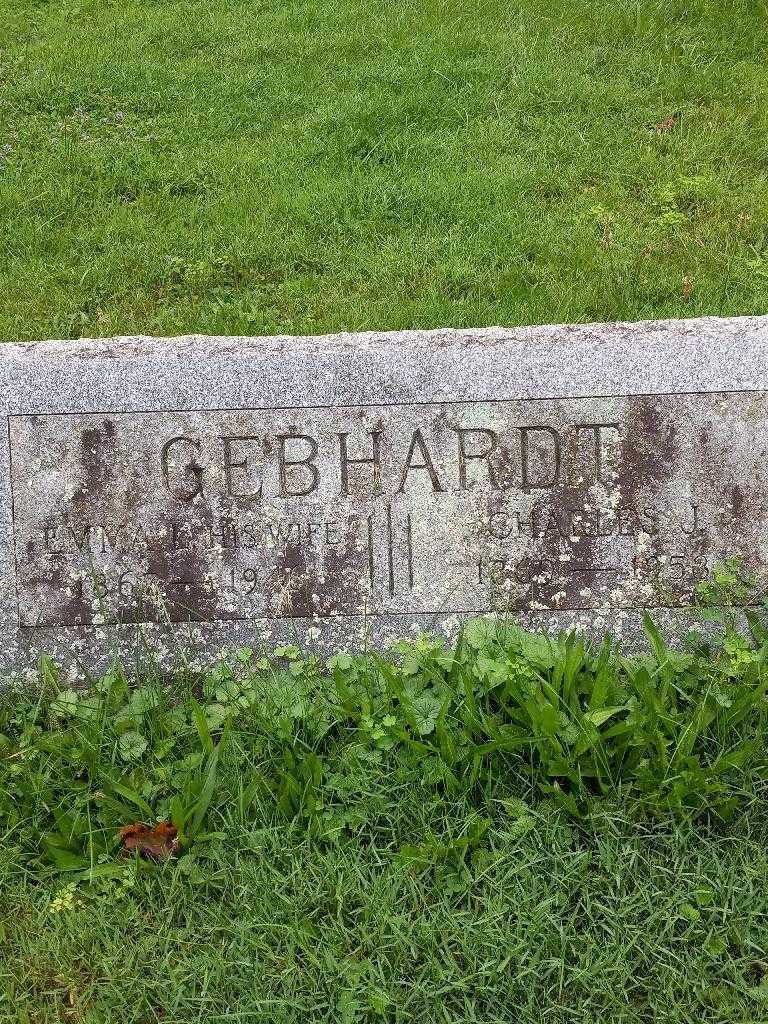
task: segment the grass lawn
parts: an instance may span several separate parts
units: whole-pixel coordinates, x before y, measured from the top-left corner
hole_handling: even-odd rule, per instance
[[[384,779],[376,772],[361,773],[346,799],[359,817],[352,835],[328,848],[281,824],[219,823],[228,837],[191,877],[176,866],[144,878],[129,866],[121,879],[78,889],[74,908],[52,912],[55,885],[9,881],[10,865],[0,876],[1,1021],[23,1024],[224,1024],[231,1021],[283,1022],[472,1024],[641,1024],[759,1024],[768,1018],[768,888],[768,818],[763,804],[727,832],[659,826],[639,828],[616,806],[582,835],[543,808],[521,822],[498,805],[486,809],[493,823],[477,853],[430,870],[414,871],[395,858],[401,843],[428,835],[463,837],[478,815],[477,807],[425,793],[414,765]]]
[[[764,313],[768,304],[768,16],[759,0],[547,0],[439,2],[400,6],[371,0],[307,0],[281,4],[233,0],[0,0],[0,339],[25,339],[139,332],[276,333]]]

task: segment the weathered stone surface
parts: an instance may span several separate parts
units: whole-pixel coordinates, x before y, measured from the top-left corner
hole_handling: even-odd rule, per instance
[[[155,648],[165,661],[214,654],[223,646],[307,635],[329,646],[387,639],[421,626],[451,629],[459,617],[495,610],[547,628],[581,625],[634,637],[644,607],[672,626],[686,622],[694,586],[717,560],[739,554],[762,581],[768,579],[768,391],[768,317],[632,324],[349,335],[318,338],[144,338],[10,345],[0,347],[0,383],[7,426],[0,484],[0,610],[3,672],[22,668],[42,649],[73,666],[94,667],[113,654]]]

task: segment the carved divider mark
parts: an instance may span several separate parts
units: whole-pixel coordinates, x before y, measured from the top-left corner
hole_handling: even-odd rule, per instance
[[[406,513],[401,526],[390,502],[384,505],[383,520],[385,572],[383,581],[390,597],[394,597],[399,589],[411,591],[414,585],[413,544],[413,527],[411,513]],[[376,537],[377,514],[371,513],[367,518],[367,554],[369,578],[372,593],[374,593],[379,579],[377,572],[377,552]],[[404,574],[398,571],[401,563],[404,567]]]
[[[413,552],[412,529],[412,522],[410,512],[406,517],[406,547],[409,585],[409,589],[413,589],[414,582],[413,565]]]
[[[394,565],[394,552],[393,537],[392,514],[391,504],[387,503],[386,509],[387,523],[387,559],[388,567],[389,589],[390,596],[394,596],[395,590]]]
[[[370,514],[367,519],[368,556],[368,560],[369,576],[371,593],[373,593],[375,582],[374,542],[373,525],[374,515]]]

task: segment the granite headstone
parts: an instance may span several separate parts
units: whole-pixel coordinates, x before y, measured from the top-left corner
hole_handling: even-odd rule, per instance
[[[328,649],[387,641],[423,628],[452,631],[463,618],[493,611],[548,630],[578,626],[634,639],[645,607],[666,627],[684,628],[695,587],[718,560],[739,555],[760,580],[768,581],[768,322],[768,317],[594,325],[348,334],[311,338],[128,338],[11,344],[0,346],[0,399],[5,420],[0,469],[0,671],[24,670],[43,651],[75,671],[149,649],[164,663],[215,656],[222,648],[308,639]]]

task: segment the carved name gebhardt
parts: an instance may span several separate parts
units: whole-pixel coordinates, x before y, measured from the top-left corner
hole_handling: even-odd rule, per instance
[[[765,393],[729,393],[254,410],[13,415],[9,421],[19,622],[23,627],[131,622],[217,621],[274,618],[680,606],[690,604],[695,586],[717,561],[738,554],[762,577],[768,561],[765,521],[768,412]]]

